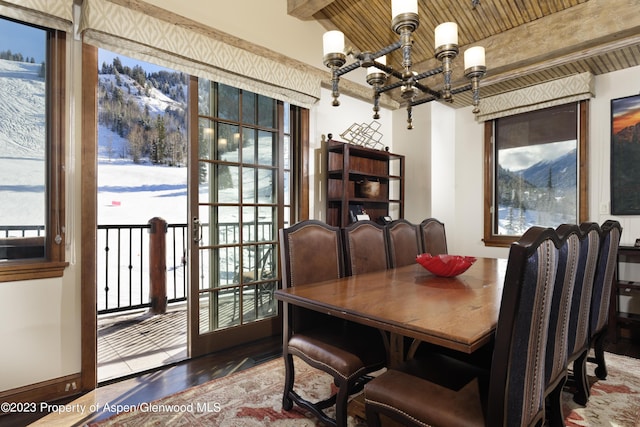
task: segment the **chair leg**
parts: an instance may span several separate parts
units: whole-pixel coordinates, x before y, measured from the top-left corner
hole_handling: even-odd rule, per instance
[[[293,401],[290,396],[293,391],[293,387],[295,378],[295,374],[293,358],[292,354],[284,354],[285,370],[285,382],[282,405],[284,410],[288,411],[293,408]]]
[[[368,427],[381,427],[381,425],[380,414],[370,405],[365,405],[366,420],[367,422]]]
[[[593,349],[594,347],[595,362],[597,363],[597,367],[595,369],[595,373],[598,378],[602,380],[606,379],[607,375],[607,371],[606,364],[604,356],[604,344],[606,336],[606,329],[605,332],[600,333],[595,340]]]
[[[547,413],[547,419],[549,427],[564,427],[565,423],[562,406],[562,392],[567,379],[566,376],[555,388],[548,397],[548,401],[549,405]]]
[[[588,400],[590,392],[588,380],[586,373],[586,365],[588,353],[588,349],[576,359],[573,364],[573,372],[575,384],[577,389],[573,396],[573,400],[580,405],[585,406]]]
[[[336,398],[336,427],[347,427],[347,417],[348,401],[350,390],[350,384],[344,380],[339,386]]]

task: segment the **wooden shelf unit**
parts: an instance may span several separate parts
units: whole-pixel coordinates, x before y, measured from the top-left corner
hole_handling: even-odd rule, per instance
[[[365,210],[370,219],[379,222],[381,216],[390,216],[394,219],[404,218],[404,156],[333,140],[328,140],[327,145],[327,185],[326,222],[331,225],[343,227],[352,222],[350,216],[350,209],[360,206]],[[357,191],[357,183],[366,180],[379,182],[380,190],[376,197],[363,197]]]
[[[640,324],[640,315],[635,313],[620,312],[619,301],[619,295],[636,295],[640,296],[640,278],[637,280],[621,280],[619,273],[621,262],[628,263],[640,263],[640,247],[628,246],[619,246],[616,273],[613,284],[610,306],[609,323],[609,336],[613,338],[614,342],[617,341],[619,330],[618,326],[630,327],[637,328]]]

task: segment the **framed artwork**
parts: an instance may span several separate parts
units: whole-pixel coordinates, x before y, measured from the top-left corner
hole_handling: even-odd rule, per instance
[[[611,215],[640,215],[640,94],[611,100]]]

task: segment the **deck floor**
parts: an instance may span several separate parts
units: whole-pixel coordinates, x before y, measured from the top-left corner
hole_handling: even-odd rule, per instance
[[[98,383],[132,375],[187,359],[187,315],[186,304],[181,304],[169,306],[165,314],[153,315],[147,310],[141,310],[98,316],[98,327],[97,331],[98,339]]]
[[[130,376],[179,362],[188,358],[187,349],[187,302],[169,304],[165,313],[154,315],[146,309],[110,314],[99,315],[97,321],[98,383]],[[238,300],[228,296],[226,301],[220,301],[218,316],[219,326],[230,325],[237,325],[239,321],[237,312]],[[271,315],[276,306],[275,300],[258,306],[254,304],[253,295],[244,295],[244,319],[255,319],[255,309],[262,316]],[[205,300],[201,305],[200,331],[209,331],[209,312],[207,304]]]

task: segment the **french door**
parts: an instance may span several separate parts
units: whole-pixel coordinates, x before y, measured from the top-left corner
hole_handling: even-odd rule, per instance
[[[193,357],[279,333],[282,321],[273,293],[279,282],[277,230],[288,221],[291,199],[289,158],[292,151],[290,147],[288,106],[271,98],[204,79],[192,77],[190,85],[191,141],[189,169],[190,268],[189,273],[189,355]]]

